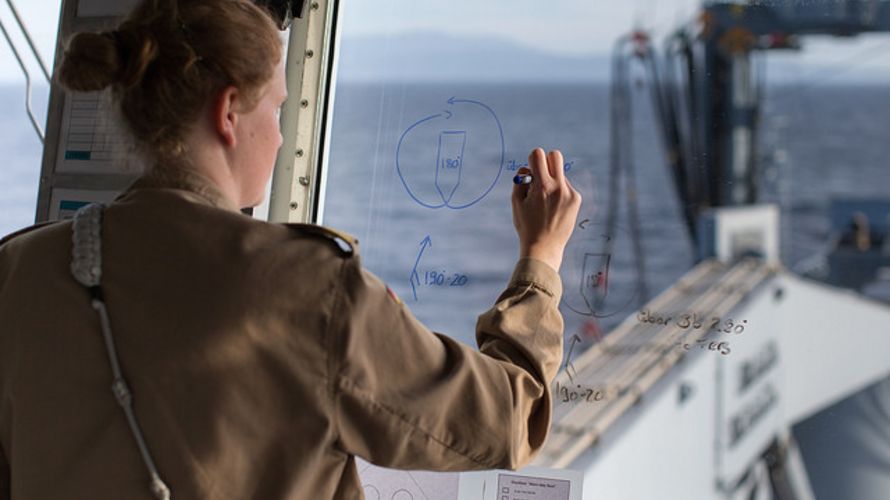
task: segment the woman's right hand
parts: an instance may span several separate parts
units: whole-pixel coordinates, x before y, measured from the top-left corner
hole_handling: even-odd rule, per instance
[[[527,185],[514,185],[512,197],[513,219],[520,241],[520,258],[531,257],[545,262],[558,271],[561,265],[564,249],[573,231],[582,200],[581,196],[571,185],[565,175],[563,155],[557,149],[547,154],[540,148],[536,148],[529,156],[530,169],[524,168],[520,169],[519,174],[530,174],[534,177],[532,183]]]

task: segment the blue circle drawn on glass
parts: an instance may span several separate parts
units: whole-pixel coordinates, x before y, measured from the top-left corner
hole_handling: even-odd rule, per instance
[[[613,243],[608,253],[610,240],[620,237],[627,239],[631,238],[626,229],[619,225],[615,226],[611,235],[606,234],[606,224],[585,220],[579,226],[566,246],[563,270],[561,274],[570,276],[563,278],[564,290],[560,303],[573,313],[583,316],[598,318],[607,318],[618,314],[628,309],[639,296],[640,291],[635,280],[632,284],[622,283],[618,294],[609,293],[609,288],[616,288],[609,284],[613,253],[617,251],[617,246]],[[576,282],[577,286],[569,285]]]
[[[423,124],[439,118],[451,119],[453,111],[444,111],[447,115],[440,113],[428,116],[416,122],[406,129],[401,136],[398,143],[396,153],[396,167],[398,175],[409,196],[418,204],[427,208],[436,209],[446,207],[456,210],[464,209],[474,205],[487,196],[496,186],[504,167],[505,153],[505,145],[503,129],[500,121],[495,112],[484,103],[474,100],[452,97],[446,101],[451,107],[458,103],[482,107],[493,118],[498,130],[500,141],[500,159],[498,171],[493,181],[481,195],[469,202],[458,205],[452,205],[451,200],[460,184],[463,158],[463,147],[466,142],[466,131],[460,130],[443,130],[439,138],[436,167],[435,184],[436,189],[443,203],[435,204],[427,203],[417,197],[408,184],[403,173],[400,161],[400,156],[403,143],[406,137],[416,128]],[[443,189],[440,182],[439,169],[439,158],[441,154],[443,143],[443,137],[447,142],[462,141],[461,152],[453,162],[447,163],[448,168],[457,169],[457,181],[451,190]]]

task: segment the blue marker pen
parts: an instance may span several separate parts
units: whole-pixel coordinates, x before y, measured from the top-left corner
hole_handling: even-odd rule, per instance
[[[531,184],[533,180],[533,176],[529,174],[520,174],[513,177],[513,182],[518,185],[526,185]]]

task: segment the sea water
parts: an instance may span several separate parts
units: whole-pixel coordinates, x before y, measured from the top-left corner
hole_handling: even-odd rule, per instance
[[[588,305],[597,298],[584,295],[576,277],[609,270],[609,293],[594,319],[599,329],[610,329],[641,301],[640,261],[632,251],[633,238],[639,237],[643,251],[644,285],[650,298],[671,284],[695,262],[692,244],[684,225],[645,86],[635,89],[634,125],[635,191],[641,225],[636,232],[628,216],[628,185],[620,184],[618,230],[605,235],[605,219],[609,190],[609,93],[607,84],[474,84],[344,83],[336,87],[323,222],[357,236],[364,265],[388,284],[427,326],[473,344],[475,316],[490,306],[506,283],[517,255],[517,241],[510,213],[511,178],[534,147],[557,148],[565,153],[567,178],[585,195],[578,228],[568,249],[563,271],[567,336],[589,327]],[[890,89],[877,86],[768,87],[758,134],[762,201],[780,204],[782,211],[782,257],[789,268],[824,248],[830,235],[826,210],[833,197],[890,197],[890,171],[887,161],[890,132]],[[24,89],[18,86],[0,87],[0,149],[4,157],[0,172],[0,235],[33,223],[43,148],[25,114]],[[45,120],[45,92],[34,97],[40,120]],[[615,238],[609,258],[589,248],[603,248],[605,238]]]
[[[489,307],[505,284],[517,256],[517,242],[510,215],[511,178],[534,146],[564,151],[566,176],[585,197],[578,223],[563,263],[563,310],[567,338],[576,333],[589,340],[617,324],[644,301],[670,285],[694,264],[694,251],[666,163],[663,147],[651,110],[650,88],[638,84],[633,92],[633,186],[621,178],[617,190],[609,186],[609,90],[606,85],[448,84],[373,83],[338,87],[323,221],[359,237],[364,263],[396,291],[426,325],[472,344],[476,314]],[[890,90],[878,87],[782,87],[769,87],[760,118],[758,172],[761,202],[778,203],[782,210],[782,255],[789,267],[824,249],[830,235],[825,211],[833,197],[890,197],[890,170],[885,160],[890,132]],[[453,174],[447,187],[439,176],[442,134],[460,135],[462,156],[459,183]],[[610,196],[618,196],[618,228],[607,235],[607,207]],[[608,277],[606,296],[597,298],[585,281]],[[640,227],[633,224],[627,199],[636,199]],[[642,259],[633,252],[635,237],[640,241]]]

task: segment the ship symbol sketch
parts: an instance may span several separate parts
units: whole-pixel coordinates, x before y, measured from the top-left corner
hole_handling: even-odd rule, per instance
[[[448,208],[454,210],[466,209],[482,201],[495,187],[503,172],[505,163],[505,144],[503,128],[499,119],[493,109],[480,101],[451,97],[446,101],[447,109],[417,120],[401,134],[396,148],[395,161],[396,172],[401,183],[412,200],[423,207],[433,209]]]
[[[446,204],[450,203],[452,198],[460,185],[463,163],[463,158],[467,140],[467,131],[442,131],[439,136],[437,152],[437,159],[435,169],[435,185],[438,192]]]

